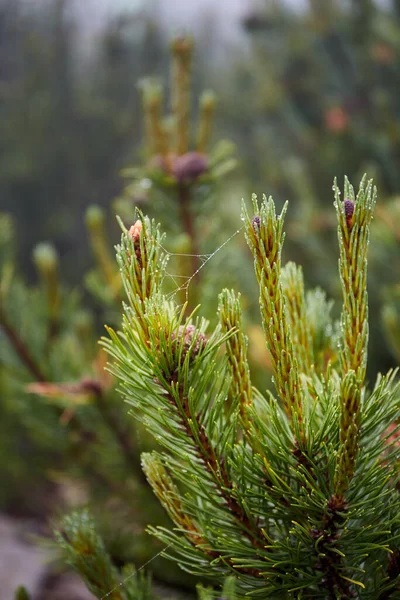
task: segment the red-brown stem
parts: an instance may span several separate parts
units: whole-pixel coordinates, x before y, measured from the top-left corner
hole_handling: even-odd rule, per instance
[[[21,338],[20,338],[18,334],[8,321],[7,321],[3,311],[0,311],[0,327],[2,327],[7,337],[14,348],[15,351],[20,359],[35,378],[36,381],[45,382],[46,378],[40,367],[39,367]]]

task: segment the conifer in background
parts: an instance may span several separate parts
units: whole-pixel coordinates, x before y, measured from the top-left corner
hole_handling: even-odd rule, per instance
[[[18,227],[8,215],[2,215],[0,221],[0,374],[1,401],[3,408],[1,454],[11,459],[0,461],[2,481],[11,481],[0,491],[0,505],[46,518],[68,498],[73,490],[78,504],[89,503],[114,559],[142,564],[159,549],[159,543],[144,535],[144,526],[151,520],[165,521],[161,509],[152,494],[140,467],[140,452],[154,447],[154,443],[142,428],[133,421],[119,402],[113,379],[106,371],[106,354],[98,345],[99,323],[119,324],[122,303],[126,297],[107,232],[106,213],[99,205],[90,205],[86,212],[87,233],[95,263],[80,290],[68,288],[63,282],[63,265],[54,247],[47,243],[39,243],[33,253],[37,285],[28,285],[15,268]],[[147,155],[143,166],[128,170],[127,176],[134,180],[119,203],[124,219],[133,212],[132,201],[137,198],[133,189],[147,189],[155,212],[162,196],[172,198],[166,208],[170,215],[169,230],[185,238],[187,256],[180,257],[174,269],[173,291],[194,276],[199,285],[200,253],[204,236],[200,215],[216,200],[212,195],[224,174],[233,167],[232,145],[224,142],[208,153],[215,99],[210,91],[202,94],[195,131],[191,132],[190,104],[192,40],[180,36],[172,44],[171,88],[172,102],[168,131],[160,114],[161,89],[150,80],[142,84]],[[174,580],[177,573],[157,562],[151,566],[159,579]],[[186,287],[182,287],[180,295],[182,302],[186,297]],[[211,286],[207,273],[201,285]],[[126,544],[118,542],[118,536],[130,541]],[[92,294],[88,301],[86,290]],[[35,490],[27,495],[26,489]]]
[[[381,200],[380,213],[386,211],[394,216],[392,201],[399,194],[400,109],[398,92],[400,23],[397,2],[382,3],[374,0],[363,0],[359,2],[339,2],[332,0],[305,3],[304,10],[295,11],[284,3],[264,1],[254,3],[254,9],[243,19],[243,26],[250,42],[251,60],[232,70],[232,85],[237,86],[244,78],[248,85],[240,87],[240,100],[225,98],[225,116],[240,123],[239,105],[244,104],[252,116],[252,126],[238,129],[235,140],[240,148],[252,149],[251,160],[246,163],[252,186],[268,187],[279,205],[289,198],[292,208],[287,227],[290,234],[285,252],[302,262],[307,282],[311,285],[320,284],[336,301],[340,292],[333,275],[336,266],[334,260],[335,224],[329,211],[329,189],[333,174],[358,179],[365,170],[372,174],[379,188]],[[385,300],[385,288],[393,283],[393,271],[385,267],[393,262],[393,251],[381,235],[372,247],[370,259],[371,351],[370,377],[375,377],[376,372],[394,364],[390,346],[382,337],[382,304]]]

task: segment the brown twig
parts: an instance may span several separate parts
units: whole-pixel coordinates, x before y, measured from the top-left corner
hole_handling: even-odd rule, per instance
[[[0,324],[11,344],[22,362],[32,374],[36,380],[42,382],[46,381],[46,377],[38,365],[25,344],[13,327],[7,320],[2,310],[0,310]]]

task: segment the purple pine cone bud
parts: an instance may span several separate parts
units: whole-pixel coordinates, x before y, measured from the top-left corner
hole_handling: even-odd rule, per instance
[[[345,213],[347,226],[350,227],[352,224],[352,219],[354,211],[355,206],[354,202],[348,199],[347,198],[344,202],[344,211]]]
[[[192,151],[180,156],[175,160],[172,171],[176,178],[180,182],[187,181],[191,182],[197,179],[197,178],[208,170],[208,162],[206,156],[198,152]]]
[[[252,226],[255,233],[259,233],[258,232],[260,228],[261,221],[259,216],[255,216],[252,220]]]

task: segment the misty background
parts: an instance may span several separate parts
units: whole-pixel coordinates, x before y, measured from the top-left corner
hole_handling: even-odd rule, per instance
[[[358,177],[366,170],[376,176],[382,195],[390,197],[398,193],[400,186],[398,119],[400,108],[398,98],[400,41],[398,31],[400,5],[397,0],[372,1],[260,0],[191,1],[143,0],[0,0],[0,209],[14,216],[18,232],[17,255],[21,267],[31,280],[34,276],[31,257],[34,245],[43,240],[53,243],[60,255],[64,278],[73,284],[80,282],[91,261],[84,221],[85,210],[94,202],[108,209],[110,240],[116,240],[115,201],[125,186],[120,170],[143,162],[143,114],[139,82],[150,76],[165,84],[168,96],[170,40],[175,33],[190,33],[195,39],[193,70],[193,118],[198,112],[197,99],[202,89],[214,89],[218,99],[212,143],[229,138],[235,145],[239,166],[221,193],[220,206],[229,206],[231,192],[238,200],[254,191],[272,193],[278,204],[289,198],[294,220],[331,204],[325,192],[331,188],[333,177]],[[308,282],[331,285],[327,269],[305,266]],[[320,252],[314,256],[322,264],[326,258]]]

